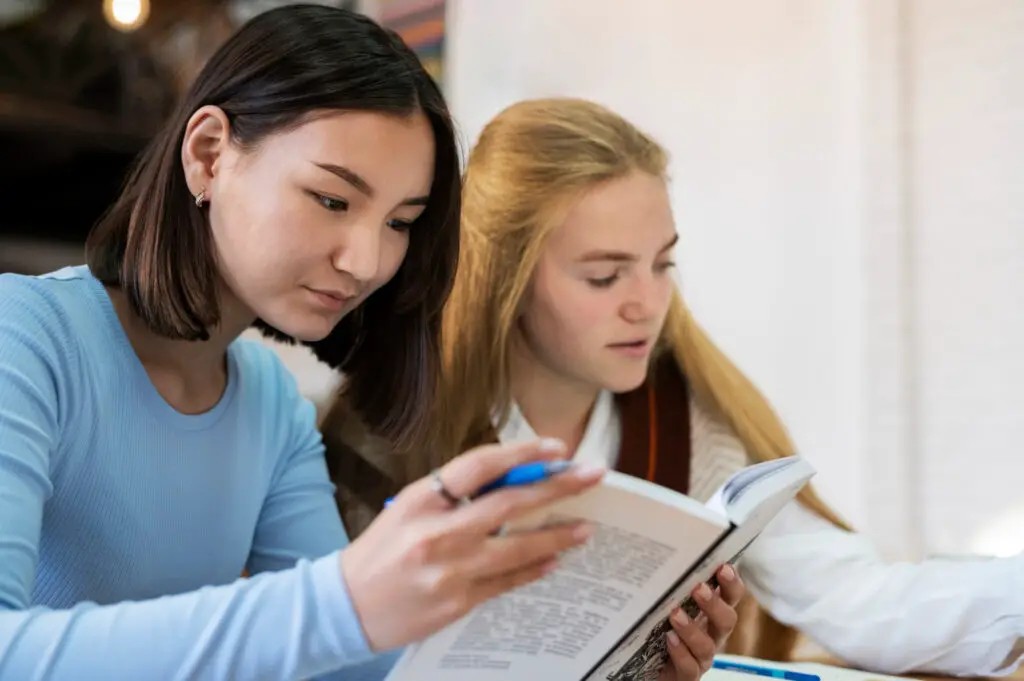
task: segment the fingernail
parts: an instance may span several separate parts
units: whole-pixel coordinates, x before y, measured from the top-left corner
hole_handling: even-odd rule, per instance
[[[706,584],[701,584],[696,591],[696,597],[703,601],[707,601],[712,597],[712,593],[710,587]]]
[[[539,450],[546,452],[561,452],[565,450],[565,444],[561,439],[555,438],[542,438],[539,443]]]
[[[585,541],[592,537],[594,530],[593,526],[590,524],[580,524],[573,531],[573,538],[581,542]]]
[[[670,646],[674,648],[680,646],[680,640],[678,636],[674,631],[670,630],[667,635],[667,639]]]
[[[732,581],[736,578],[736,573],[733,567],[727,564],[722,567],[720,573],[720,577],[726,581]]]
[[[559,564],[558,559],[552,559],[541,568],[544,575],[548,574],[556,570]]]
[[[680,626],[684,626],[689,623],[689,619],[685,612],[680,608],[675,611],[672,616],[673,620]]]

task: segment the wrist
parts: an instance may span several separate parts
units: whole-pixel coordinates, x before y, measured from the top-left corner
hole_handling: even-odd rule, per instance
[[[373,595],[367,591],[372,588],[372,584],[364,584],[360,578],[363,572],[358,566],[358,548],[354,554],[351,545],[338,553],[337,565],[338,577],[347,596],[355,622],[369,650],[376,653],[386,648],[375,634],[369,604],[373,599]]]
[[[329,633],[329,645],[347,660],[355,660],[372,656],[376,652],[367,640],[359,616],[351,597],[351,593],[342,573],[339,569],[339,557],[342,552],[336,552],[314,561],[311,566],[311,577],[314,584],[320,627],[325,633]]]

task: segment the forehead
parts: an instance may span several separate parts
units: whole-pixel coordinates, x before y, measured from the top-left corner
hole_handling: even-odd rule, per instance
[[[371,112],[332,112],[314,117],[293,129],[271,136],[260,145],[259,154],[272,164],[290,164],[321,163],[347,167],[364,177],[370,184],[383,192],[389,189],[424,194],[429,191],[434,167],[434,135],[426,117],[421,111],[405,117]]]
[[[642,172],[636,172],[627,176],[603,183],[586,192],[571,208],[562,224],[553,231],[548,242],[549,248],[558,256],[574,258],[590,250],[602,250],[649,255],[661,249],[675,234],[675,227],[666,185],[662,178]]]

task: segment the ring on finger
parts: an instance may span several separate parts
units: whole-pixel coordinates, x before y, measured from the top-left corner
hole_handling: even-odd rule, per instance
[[[432,490],[440,496],[453,507],[457,507],[465,504],[469,502],[468,498],[464,497],[458,497],[451,493],[446,486],[441,478],[439,470],[436,469],[431,472],[432,486]]]

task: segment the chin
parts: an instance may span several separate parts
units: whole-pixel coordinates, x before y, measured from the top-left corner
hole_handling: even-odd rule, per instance
[[[615,393],[624,393],[633,391],[643,385],[648,376],[646,364],[644,367],[631,371],[622,371],[604,376],[601,383],[605,389]]]
[[[318,316],[290,316],[278,319],[263,317],[265,322],[282,333],[301,342],[307,343],[320,341],[328,336],[340,320],[330,319]]]

